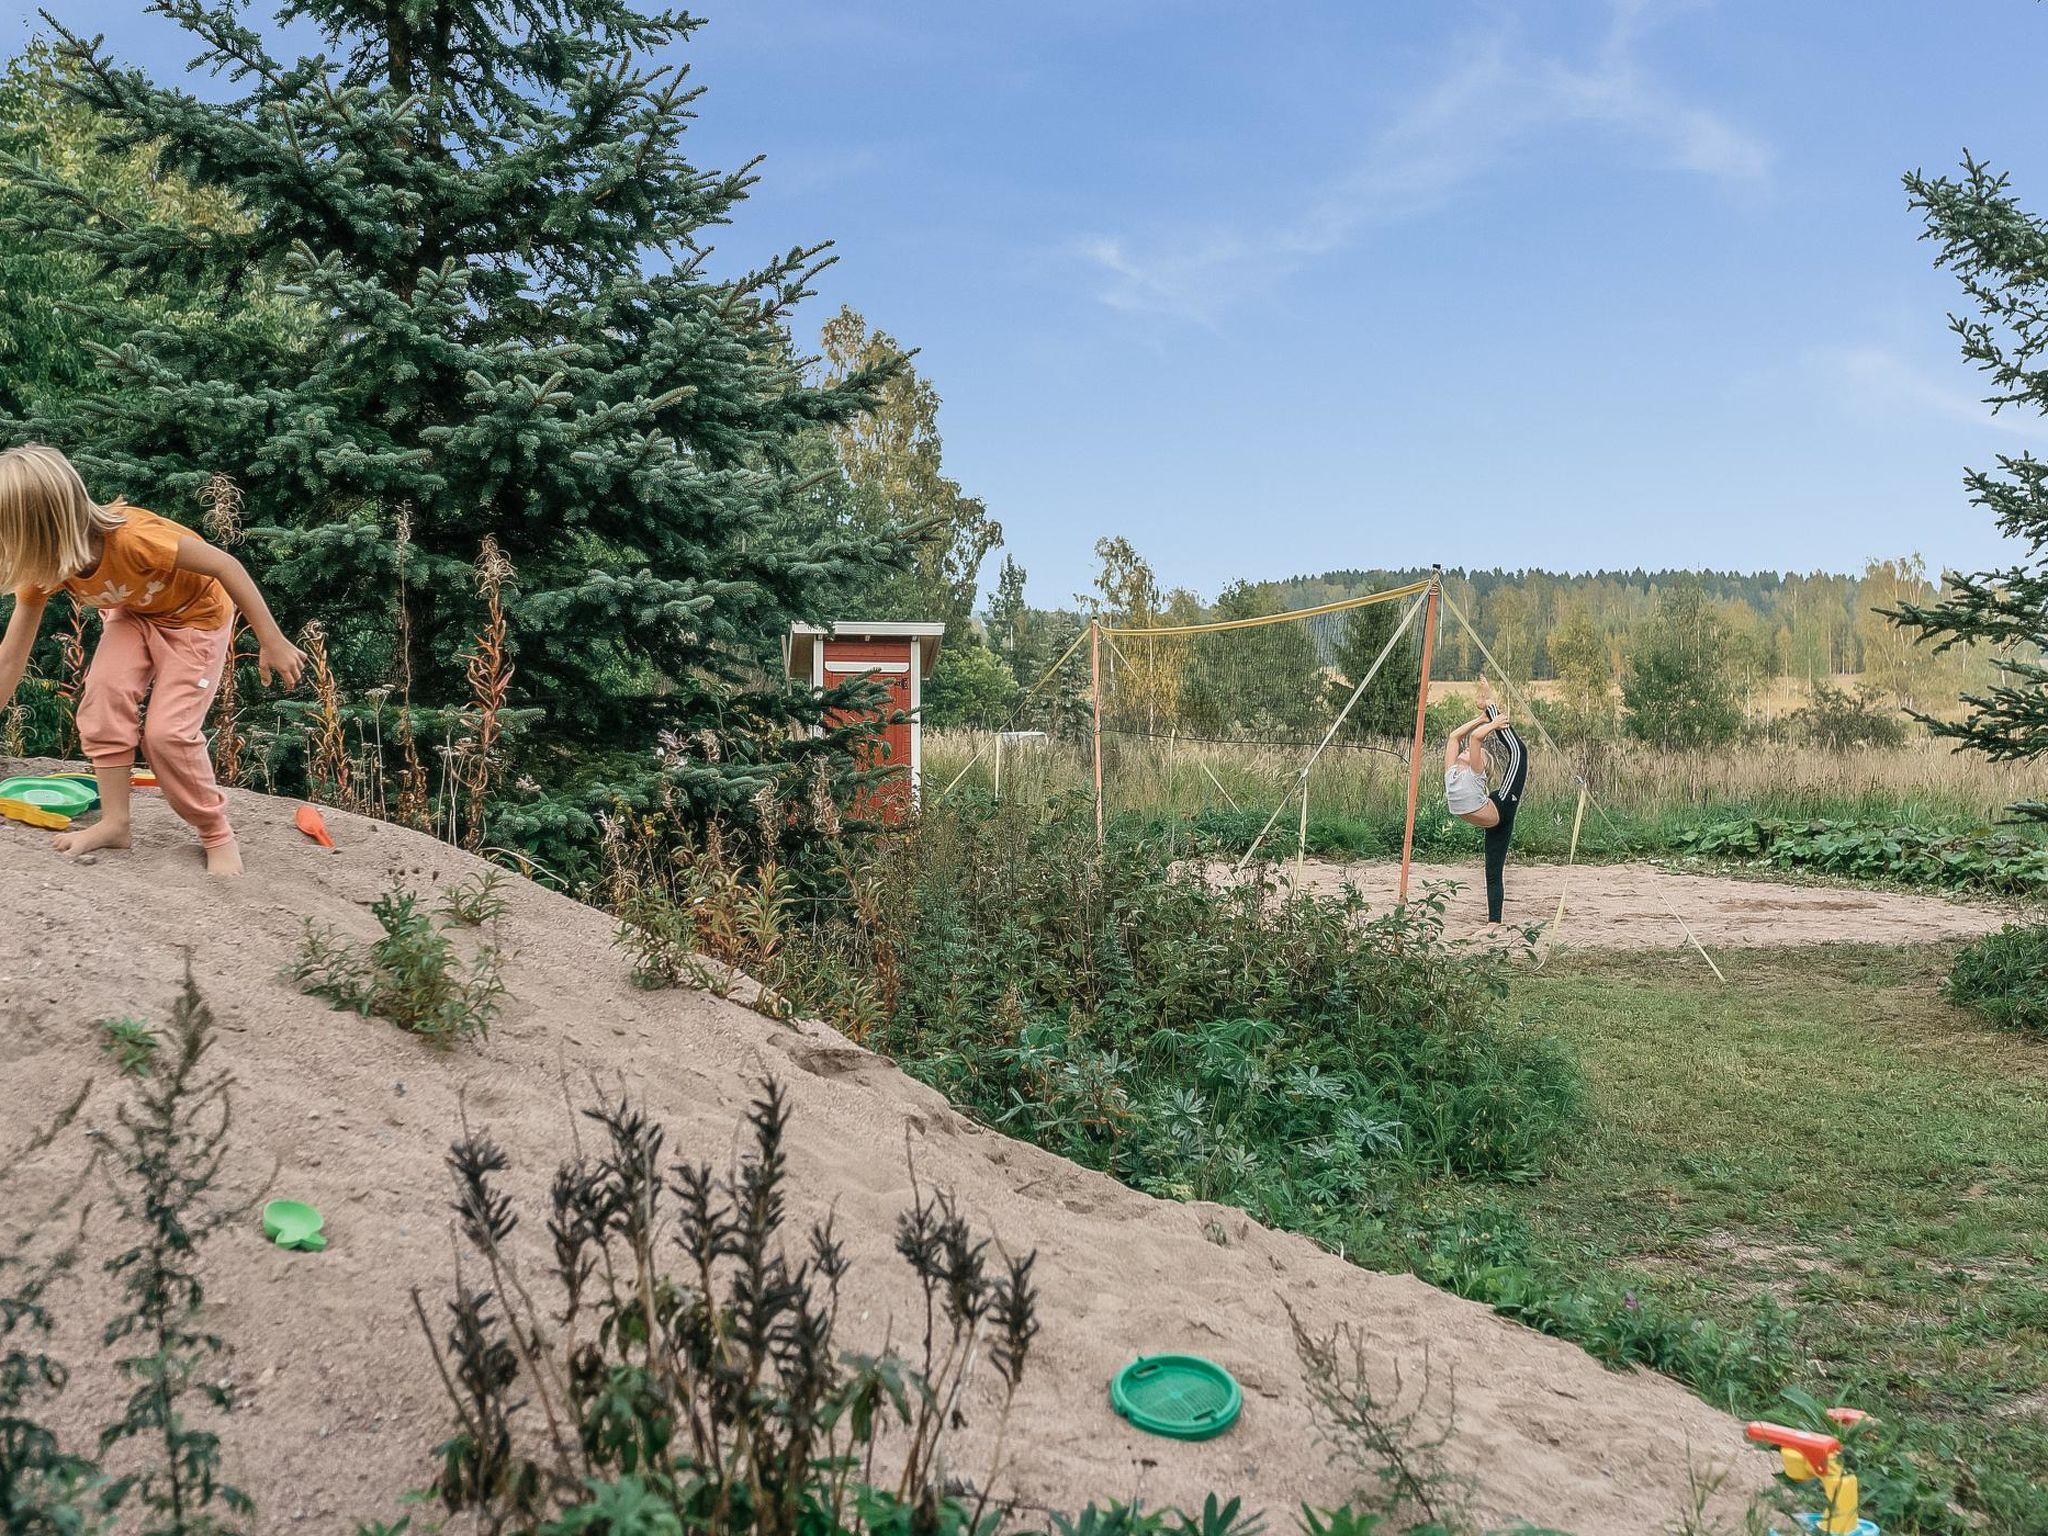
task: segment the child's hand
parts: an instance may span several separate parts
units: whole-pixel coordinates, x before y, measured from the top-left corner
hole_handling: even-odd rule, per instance
[[[268,686],[274,679],[288,689],[297,685],[307,664],[308,657],[280,634],[274,641],[262,643],[259,649],[259,677]]]

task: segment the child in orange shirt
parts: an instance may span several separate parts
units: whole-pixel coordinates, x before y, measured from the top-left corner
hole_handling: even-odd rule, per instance
[[[242,563],[176,523],[118,500],[106,507],[93,502],[73,465],[53,448],[30,445],[0,452],[0,590],[14,588],[16,603],[0,644],[0,703],[11,699],[25,671],[49,596],[58,589],[102,612],[102,634],[86,678],[76,720],[83,748],[94,767],[101,794],[101,818],[92,828],[60,835],[54,845],[66,854],[130,846],[131,770],[140,744],[168,803],[198,833],[210,873],[238,876],[244,868],[209,756],[203,725],[227,664],[234,612],[238,607],[258,639],[260,675],[294,686],[307,659],[284,635]]]

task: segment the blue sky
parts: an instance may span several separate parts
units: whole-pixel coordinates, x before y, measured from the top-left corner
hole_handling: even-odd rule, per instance
[[[2039,107],[2048,10],[2030,0],[1538,0],[1525,4],[1344,0],[1039,0],[1031,5],[912,0],[699,0],[711,22],[690,52],[701,85],[700,159],[717,166],[766,152],[765,182],[723,244],[735,256],[831,237],[841,254],[805,321],[811,331],[844,301],[912,347],[939,388],[949,469],[999,517],[1040,601],[1061,601],[1087,582],[1098,535],[1129,535],[1169,581],[1210,593],[1230,578],[1398,564],[1854,568],[1867,556],[1922,551],[1931,563],[1976,567],[2009,554],[1959,489],[1963,467],[2048,442],[2038,420],[1991,418],[1945,327],[1955,284],[1933,268],[1898,185],[1902,170],[1952,166],[1964,146],[1990,157],[2048,211],[2048,115]],[[179,68],[188,50],[136,0],[60,0],[66,18],[162,74]],[[17,45],[31,6],[0,0],[0,48]]]

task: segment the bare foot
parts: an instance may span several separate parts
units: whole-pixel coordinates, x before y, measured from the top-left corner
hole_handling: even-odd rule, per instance
[[[131,827],[127,821],[114,822],[103,819],[92,827],[60,834],[53,839],[53,847],[62,854],[75,855],[87,853],[102,849],[128,849],[131,845]]]
[[[238,843],[231,838],[227,843],[204,849],[208,873],[215,876],[234,877],[243,875],[244,867]]]

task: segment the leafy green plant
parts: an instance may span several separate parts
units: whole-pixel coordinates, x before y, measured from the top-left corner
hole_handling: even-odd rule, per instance
[[[2048,846],[2030,837],[1989,829],[1955,833],[1905,826],[1822,820],[1794,822],[1776,818],[1747,818],[1717,822],[1678,834],[1673,840],[1681,851],[1784,869],[1812,870],[1854,878],[1999,894],[2038,895],[2048,890]]]
[[[1970,1007],[1994,1025],[2048,1037],[2048,924],[2010,925],[1974,941],[1960,950],[1944,986],[1951,999]]]
[[[99,1026],[101,1048],[115,1063],[118,1070],[124,1075],[136,1077],[147,1075],[152,1068],[160,1042],[155,1032],[136,1019],[124,1016],[102,1020]]]
[[[1044,813],[972,803],[926,817],[914,841],[878,870],[880,944],[890,958],[894,1007],[871,1041],[982,1118],[1156,1194],[1233,1202],[1272,1222],[1341,1241],[1363,1210],[1423,1172],[1525,1177],[1538,1173],[1579,1111],[1576,1072],[1561,1050],[1514,1025],[1503,1010],[1503,963],[1444,943],[1439,902],[1369,914],[1360,898],[1292,894],[1263,881],[1217,882],[1174,858],[1169,846],[1128,827],[1098,850],[1087,808],[1072,804]]]
[[[487,868],[476,872],[449,888],[444,894],[442,913],[449,922],[468,927],[482,927],[500,922],[508,910],[505,873],[497,868]]]
[[[501,954],[494,946],[481,949],[465,964],[445,930],[421,909],[416,894],[396,887],[371,905],[382,934],[367,945],[354,943],[308,920],[291,976],[302,991],[363,1015],[385,1017],[400,1027],[440,1045],[487,1033],[506,993],[500,972]]]

